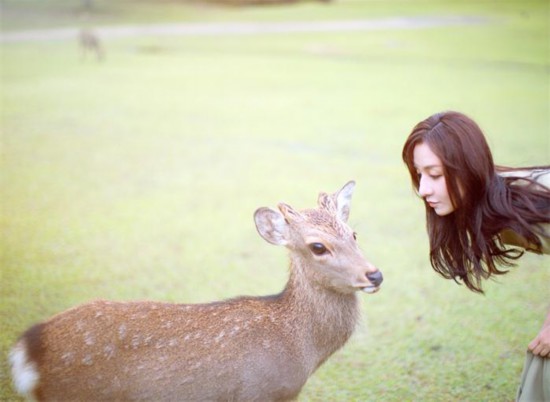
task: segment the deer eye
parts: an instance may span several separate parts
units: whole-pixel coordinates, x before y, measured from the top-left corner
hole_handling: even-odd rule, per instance
[[[353,232],[353,236],[354,240],[357,240],[357,233],[355,232]]]
[[[327,248],[321,243],[312,243],[308,245],[313,254],[320,256],[328,252]]]

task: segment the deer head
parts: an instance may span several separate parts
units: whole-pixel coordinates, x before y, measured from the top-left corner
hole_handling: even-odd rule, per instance
[[[340,293],[347,294],[360,290],[370,293],[377,292],[382,281],[382,275],[375,266],[365,259],[356,242],[356,233],[346,224],[349,217],[351,199],[356,182],[350,181],[342,189],[331,195],[322,192],[318,198],[318,208],[299,211],[284,203],[278,204],[278,211],[270,208],[260,208],[255,213],[255,221],[258,232],[267,241],[273,244],[285,246],[290,250],[295,269],[301,270],[311,283]]]

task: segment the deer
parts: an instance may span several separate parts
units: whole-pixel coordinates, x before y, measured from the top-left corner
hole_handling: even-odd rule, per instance
[[[282,202],[275,209],[264,207],[255,210],[254,219],[258,234],[270,244],[287,247],[290,259],[288,280],[281,293],[264,296],[242,296],[208,303],[184,304],[153,301],[93,301],[71,308],[29,328],[16,342],[9,353],[14,386],[21,395],[40,401],[263,401],[280,401],[295,400],[311,375],[349,340],[360,318],[360,291],[372,295],[380,290],[383,274],[364,257],[356,240],[356,234],[347,224],[355,181],[350,181],[334,194],[319,193],[317,209],[296,210]]]
[[[104,50],[99,37],[94,30],[87,28],[82,28],[79,32],[78,38],[81,55],[81,59],[85,60],[87,53],[95,54],[97,61],[102,61],[104,58]]]

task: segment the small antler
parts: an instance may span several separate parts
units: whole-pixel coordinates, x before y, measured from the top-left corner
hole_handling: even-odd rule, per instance
[[[284,217],[286,222],[289,223],[293,222],[296,223],[302,222],[304,220],[303,216],[299,212],[295,210],[289,205],[285,203],[280,203],[277,205],[279,209]]]

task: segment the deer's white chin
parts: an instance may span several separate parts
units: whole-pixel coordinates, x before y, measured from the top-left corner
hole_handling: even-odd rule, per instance
[[[361,290],[366,293],[373,294],[371,293],[376,293],[380,288],[375,286],[367,286],[361,289]]]

